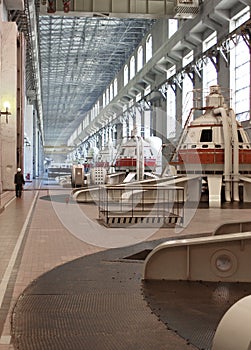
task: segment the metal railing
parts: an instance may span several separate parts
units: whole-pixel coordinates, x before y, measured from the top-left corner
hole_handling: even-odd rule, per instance
[[[182,223],[184,215],[184,188],[173,186],[142,186],[138,185],[128,186],[120,186],[119,187],[115,186],[100,186],[99,193],[99,201],[98,205],[99,213],[99,219],[107,223],[108,219],[113,218],[159,218],[164,222],[170,217],[178,218]]]

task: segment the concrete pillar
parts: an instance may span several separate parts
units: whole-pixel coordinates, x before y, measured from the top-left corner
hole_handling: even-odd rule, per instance
[[[27,181],[28,179],[27,174],[30,174],[30,179],[34,178],[33,177],[33,105],[26,105],[26,109],[24,125],[25,138],[24,141],[24,168],[23,172],[26,179]]]
[[[101,145],[101,149],[104,149],[105,145],[105,133],[106,131],[104,127],[102,130]]]
[[[14,185],[13,181],[17,163],[17,131],[16,113],[17,107],[16,103],[17,87],[17,28],[15,22],[2,22],[1,25],[0,40],[1,44],[0,49],[0,60],[1,64],[0,69],[0,108],[2,112],[4,109],[4,104],[7,100],[9,102],[11,115],[8,118],[8,124],[4,115],[1,116],[0,125],[0,163],[1,169],[0,174],[0,191],[7,190],[14,190]]]
[[[218,62],[218,69],[219,67],[218,74],[218,83],[222,89],[229,89],[230,92],[230,72],[229,65],[221,55],[219,53]],[[230,99],[230,93],[227,97]]]
[[[176,113],[177,117],[176,122],[176,137],[179,136],[182,131],[183,127],[182,126],[182,91],[177,85],[176,88]]]
[[[143,118],[143,122],[142,123],[144,126],[144,136],[145,138],[149,138],[152,134],[151,115],[151,111],[145,111],[142,118]]]
[[[165,142],[166,138],[167,130],[167,119],[166,106],[165,101],[163,101],[161,100],[162,103],[160,103],[159,102],[158,107],[154,107],[155,117],[156,120],[155,125],[155,135]]]
[[[132,135],[132,132],[134,128],[134,119],[130,114],[128,117],[128,133],[127,135],[129,139]]]
[[[34,178],[38,177],[42,175],[44,170],[44,158],[42,141],[41,134],[38,128],[36,126],[35,131],[35,139],[34,137],[35,149],[36,151],[34,157],[34,166],[35,170],[33,176]]]
[[[39,176],[42,176],[44,172],[44,150],[43,146],[41,133],[39,131]],[[61,162],[63,162],[62,159]],[[65,161],[65,158],[64,159]]]
[[[122,140],[127,139],[127,135],[128,137],[127,132],[127,121],[123,120],[122,125],[122,137],[121,141],[124,141]]]
[[[116,147],[121,143],[123,135],[123,124],[121,123],[117,123],[116,126],[116,131],[114,135],[115,141],[115,147]]]
[[[137,108],[135,111],[136,114],[135,119],[136,128],[137,132],[137,135],[141,135],[142,125],[143,127],[142,122],[142,118],[141,113]]]
[[[219,84],[222,89],[229,89],[229,93],[230,91],[230,66],[229,68],[230,60],[229,55],[223,52],[221,55],[219,51],[218,56],[218,73],[217,71],[218,77],[217,75],[218,81],[218,86]],[[225,20],[223,27],[223,29],[219,32],[217,32],[217,37],[220,39],[222,36],[222,31],[227,33],[229,29],[229,22]],[[230,98],[230,92],[228,97],[227,95],[226,97]]]
[[[33,179],[35,179],[37,175],[37,168],[36,163],[37,155],[36,157],[37,151],[38,151],[36,147],[37,145],[37,129],[36,125],[37,121],[37,111],[35,110],[33,110],[33,157],[32,161],[33,165]]]
[[[17,103],[16,108],[17,133],[17,166],[23,169],[24,165],[24,124],[25,102],[25,46],[25,42],[24,35],[20,33],[17,39],[17,92],[16,99]]]
[[[194,95],[194,107],[196,107],[196,108],[204,106],[203,95],[203,87],[202,72],[198,72],[200,73],[194,73],[194,88],[197,90],[195,94]],[[194,119],[198,118],[202,113],[202,111],[198,110],[194,112]],[[201,91],[199,94],[199,90]],[[201,74],[201,75],[198,74],[202,73]]]

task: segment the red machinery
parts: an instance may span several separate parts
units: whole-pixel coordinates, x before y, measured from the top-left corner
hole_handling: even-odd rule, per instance
[[[206,111],[199,117],[190,122],[185,128],[177,148],[171,160],[170,164],[175,166],[179,174],[191,173],[203,175],[205,179],[216,177],[222,181],[225,186],[226,201],[239,200],[239,195],[238,191],[240,174],[251,174],[251,144],[247,134],[241,125],[236,119],[234,111],[225,104],[219,85],[210,86],[210,92],[206,99],[206,106],[200,109]],[[218,185],[214,179],[214,187]]]
[[[139,136],[134,136],[123,144],[120,149],[119,154],[116,159],[115,166],[116,171],[127,171],[125,172],[137,171],[140,167],[141,172],[147,171],[151,171],[155,170],[156,166],[156,158],[153,153],[150,144],[144,140]]]

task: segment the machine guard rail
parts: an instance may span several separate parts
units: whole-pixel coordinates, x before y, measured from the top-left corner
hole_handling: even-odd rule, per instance
[[[100,186],[99,193],[99,203],[98,207],[99,211],[99,219],[106,225],[110,227],[127,227],[131,225],[139,224],[141,226],[150,226],[155,227],[168,226],[177,224],[182,225],[184,217],[184,188],[173,186],[160,187],[156,186],[144,186],[140,185],[124,186]]]

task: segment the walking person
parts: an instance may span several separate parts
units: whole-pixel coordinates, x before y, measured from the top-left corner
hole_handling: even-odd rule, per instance
[[[21,198],[23,187],[23,186],[25,183],[24,177],[22,173],[21,168],[19,168],[18,167],[17,172],[14,177],[15,188],[16,192],[16,196],[17,198]]]

